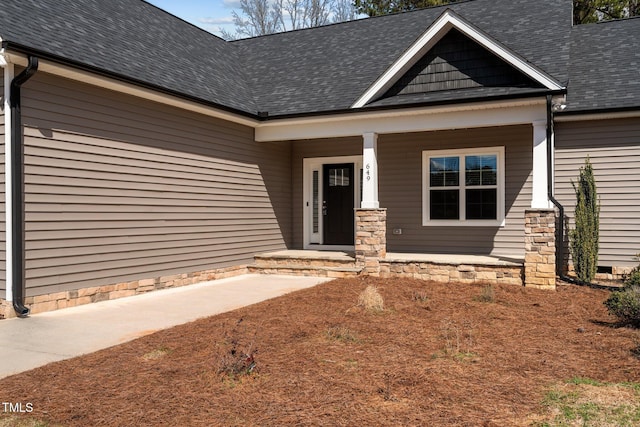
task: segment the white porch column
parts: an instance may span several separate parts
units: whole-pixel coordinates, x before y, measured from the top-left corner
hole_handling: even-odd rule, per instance
[[[377,209],[380,207],[378,197],[378,174],[377,151],[377,140],[378,134],[369,132],[363,134],[363,191],[361,204],[361,208],[370,209]]]
[[[531,208],[540,209],[549,209],[550,205],[548,197],[547,144],[547,140],[546,121],[536,121],[532,123],[533,129],[533,155],[532,184],[532,193]]]

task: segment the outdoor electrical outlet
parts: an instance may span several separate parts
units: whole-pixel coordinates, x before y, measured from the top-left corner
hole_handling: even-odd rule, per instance
[[[402,228],[394,228],[392,232],[395,235],[401,235],[402,233]]]

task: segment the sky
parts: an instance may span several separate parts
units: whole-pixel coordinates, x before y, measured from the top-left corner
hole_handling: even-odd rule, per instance
[[[239,0],[146,0],[150,3],[201,28],[214,34],[220,36],[222,29],[226,29],[229,33],[234,33],[234,26],[232,20],[232,11],[235,9],[239,10]]]

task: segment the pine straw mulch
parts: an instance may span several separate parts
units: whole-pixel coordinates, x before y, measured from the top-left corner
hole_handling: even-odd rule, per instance
[[[34,412],[15,419],[36,419],[52,426],[123,426],[140,425],[197,426],[226,425],[338,425],[425,425],[438,426],[461,425],[509,426],[528,425],[550,418],[542,402],[547,390],[572,378],[583,377],[605,382],[640,382],[640,360],[630,351],[638,345],[639,330],[616,326],[603,305],[608,291],[563,285],[556,292],[493,285],[493,300],[483,285],[440,284],[408,279],[341,279],[238,310],[169,329],[93,354],[52,364],[0,381],[0,401],[33,402]],[[231,349],[253,355],[256,367],[250,375],[219,374],[222,361],[229,361]],[[370,312],[356,306],[359,294],[369,283],[377,286],[384,299],[384,312]]]

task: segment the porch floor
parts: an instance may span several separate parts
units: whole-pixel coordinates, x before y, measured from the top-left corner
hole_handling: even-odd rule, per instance
[[[524,263],[524,257],[513,257],[509,258],[505,257],[474,255],[448,254],[412,253],[402,253],[390,252],[381,260],[392,262],[423,262],[437,264],[462,265],[509,266],[522,266]],[[298,250],[281,250],[256,255],[260,257],[286,259],[323,260],[350,262],[355,261],[355,255],[353,251]]]
[[[444,254],[416,253],[387,253],[384,260],[392,262],[394,261],[407,262],[426,262],[436,264],[447,264],[452,265],[456,264],[473,265],[498,266],[522,266],[524,263],[524,257],[520,258],[511,258],[491,256],[476,255]]]
[[[407,277],[444,282],[457,282],[470,283],[476,281],[486,281],[521,285],[525,260],[518,258],[509,258],[489,256],[450,254],[402,253],[391,252],[379,260],[380,269],[379,273],[380,277]],[[255,255],[255,264],[248,266],[250,272],[266,274],[286,274],[328,277],[355,277],[362,273],[363,266],[357,264],[354,251],[296,250],[281,250]]]

